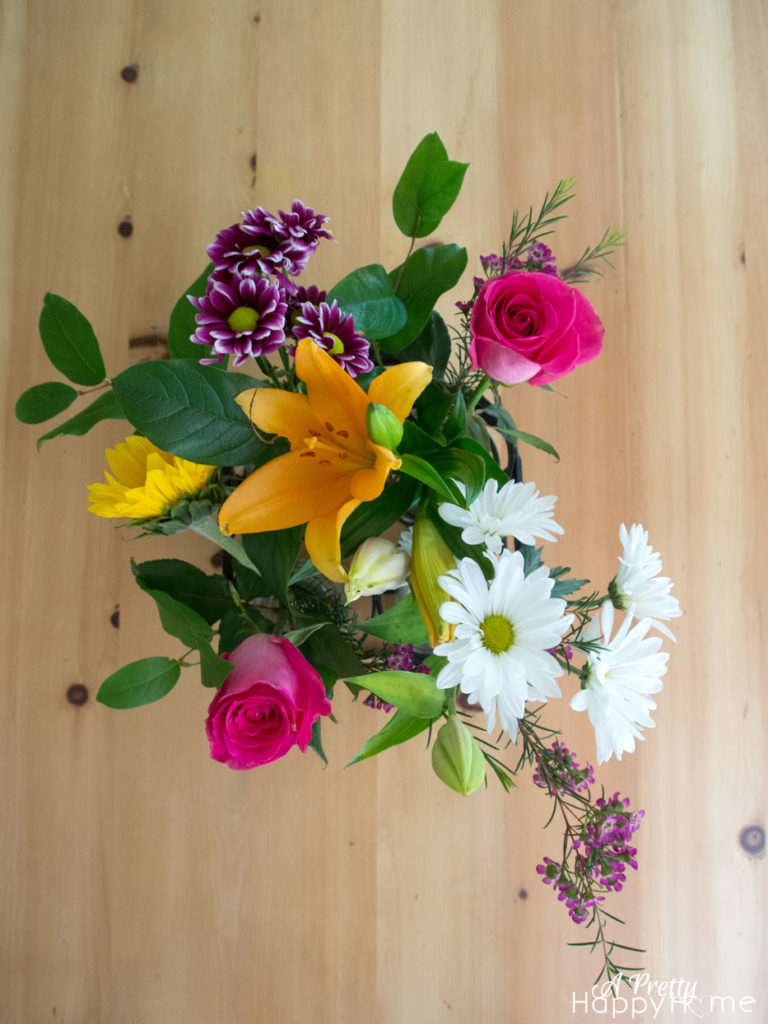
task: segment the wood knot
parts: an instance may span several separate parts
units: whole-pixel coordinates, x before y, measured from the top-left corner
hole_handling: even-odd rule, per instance
[[[133,83],[138,79],[139,69],[138,65],[132,64],[122,68],[120,74],[123,80],[128,83]]]
[[[740,843],[745,851],[754,856],[763,855],[765,851],[765,831],[761,826],[754,825],[744,827],[740,834]]]
[[[131,219],[128,215],[118,225],[117,230],[119,235],[124,238],[127,238],[131,236],[133,232],[133,227]]]
[[[87,687],[79,683],[71,685],[66,692],[66,697],[69,703],[78,706],[82,706],[88,701],[89,695]]]

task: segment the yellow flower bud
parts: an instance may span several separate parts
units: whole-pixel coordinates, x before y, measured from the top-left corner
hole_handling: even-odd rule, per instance
[[[475,791],[484,782],[486,773],[485,758],[469,730],[455,715],[451,715],[448,720],[441,728],[432,749],[432,765],[437,777],[458,794],[467,795]]]
[[[391,541],[381,538],[369,538],[361,544],[354,555],[349,571],[345,591],[348,604],[362,596],[372,596],[381,594],[388,590],[395,589],[404,583],[408,575],[410,567],[410,560],[407,552],[399,548]]]
[[[455,558],[430,518],[424,511],[423,506],[419,506],[414,525],[411,560],[411,587],[427,630],[430,645],[434,647],[438,644],[452,639],[454,627],[446,623],[439,615],[441,605],[451,599],[438,584],[438,577],[456,567]]]

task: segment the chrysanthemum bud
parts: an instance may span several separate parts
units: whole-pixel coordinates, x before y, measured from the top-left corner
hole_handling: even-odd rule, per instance
[[[353,558],[348,574],[348,582],[344,585],[348,604],[362,596],[372,596],[381,594],[388,590],[395,589],[404,583],[410,570],[410,560],[407,552],[399,548],[391,541],[381,538],[369,538],[360,545]]]
[[[395,414],[388,407],[371,401],[366,408],[366,425],[369,437],[373,442],[395,452],[402,439],[403,433],[403,425]]]
[[[475,791],[484,782],[486,773],[485,758],[468,729],[455,715],[451,715],[448,720],[441,728],[432,749],[432,765],[437,776],[448,786],[460,795],[467,795]]]
[[[456,567],[456,560],[432,521],[420,505],[414,524],[411,559],[411,587],[427,631],[430,645],[434,647],[439,643],[446,642],[452,638],[454,628],[440,617],[440,607],[450,598],[438,583],[438,577]]]

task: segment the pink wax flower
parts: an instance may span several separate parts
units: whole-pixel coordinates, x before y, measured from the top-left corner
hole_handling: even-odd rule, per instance
[[[210,704],[206,725],[212,758],[234,769],[248,769],[280,759],[295,745],[305,752],[311,738],[313,725],[319,716],[330,714],[331,708],[321,677],[294,645],[284,638],[265,634],[258,634],[248,638],[226,657],[235,665]]]
[[[602,349],[603,325],[590,303],[580,292],[555,276],[546,273],[513,271],[500,277],[483,282],[472,309],[470,357],[474,368],[479,368],[494,380],[508,384],[526,381],[537,385],[550,383],[597,356]]]

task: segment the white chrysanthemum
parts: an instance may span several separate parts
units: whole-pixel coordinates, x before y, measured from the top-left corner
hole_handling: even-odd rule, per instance
[[[623,752],[634,752],[636,739],[643,739],[642,728],[655,726],[649,713],[657,707],[650,695],[662,689],[661,677],[665,674],[668,655],[660,651],[662,641],[659,637],[646,635],[652,624],[648,618],[632,625],[633,617],[628,613],[612,640],[614,608],[607,602],[602,606],[599,623],[596,615],[583,635],[585,640],[598,640],[604,649],[590,653],[587,658],[585,687],[572,697],[569,706],[578,711],[587,710],[596,734],[598,763],[608,760],[613,752],[620,761]]]
[[[502,549],[502,539],[512,535],[523,544],[532,545],[536,539],[555,540],[554,533],[563,534],[563,528],[552,518],[556,496],[540,497],[534,483],[520,483],[511,481],[499,488],[496,480],[490,479],[468,509],[449,503],[442,503],[439,507],[439,515],[451,525],[462,528],[462,538],[466,544],[485,544],[488,549],[497,555]]]
[[[524,715],[526,700],[562,696],[555,679],[563,672],[549,650],[559,645],[573,618],[565,614],[566,601],[550,596],[554,582],[543,565],[526,576],[522,554],[505,550],[495,562],[495,576],[489,584],[476,561],[466,558],[461,560],[457,568],[439,578],[438,583],[453,600],[441,605],[440,616],[456,626],[453,640],[436,646],[435,653],[447,657],[448,662],[436,679],[439,688],[459,687],[473,703],[479,703],[488,717],[488,732],[494,728],[497,712],[502,727],[514,739],[517,733],[517,720]]]
[[[614,606],[631,614],[638,619],[650,619],[654,626],[674,641],[671,631],[657,620],[668,620],[682,615],[678,600],[669,593],[673,585],[670,578],[659,576],[662,566],[660,554],[654,551],[648,542],[648,532],[639,524],[633,524],[628,530],[623,523],[620,528],[620,535],[623,551],[619,558],[620,566],[619,571],[609,587],[609,593]]]

